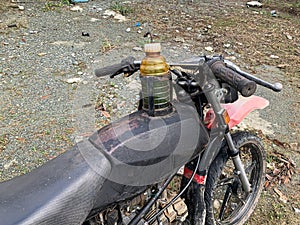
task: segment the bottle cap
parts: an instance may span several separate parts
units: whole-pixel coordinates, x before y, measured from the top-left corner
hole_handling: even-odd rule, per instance
[[[157,52],[161,52],[161,44],[159,43],[148,43],[150,44],[145,44],[144,49],[146,53]]]

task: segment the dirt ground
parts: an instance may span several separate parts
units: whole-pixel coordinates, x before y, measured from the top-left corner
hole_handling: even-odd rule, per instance
[[[299,81],[300,75],[300,6],[298,1],[260,1],[264,4],[262,8],[246,7],[246,1],[219,1],[215,4],[211,1],[196,1],[192,2],[182,1],[166,1],[159,3],[159,1],[152,1],[148,4],[142,3],[143,7],[136,7],[136,17],[152,23],[153,31],[164,41],[171,41],[174,45],[183,44],[196,54],[221,54],[232,60],[243,68],[271,82],[281,82],[285,90],[280,94],[260,89],[260,93],[276,105],[261,113],[262,121],[254,118],[251,124],[253,125],[259,121],[264,134],[262,134],[268,154],[268,174],[273,175],[274,169],[280,171],[276,179],[266,183],[266,188],[256,209],[247,224],[299,224],[300,189],[299,168],[290,170],[285,168],[299,163],[300,154],[299,143],[300,139],[299,124],[300,119],[299,115],[300,91]],[[272,135],[266,135],[267,121],[271,122],[271,129],[275,130]],[[282,159],[287,159],[288,163],[284,163]],[[256,130],[259,134],[262,130]],[[290,183],[288,177],[292,177]],[[286,110],[287,105],[289,110]]]
[[[161,45],[176,49],[182,48],[190,55],[221,54],[231,60],[243,69],[271,82],[282,82],[284,89],[280,94],[262,88],[258,88],[258,94],[267,98],[270,102],[270,106],[263,111],[252,115],[252,121],[248,122],[247,128],[255,131],[264,141],[267,152],[268,173],[266,187],[256,209],[247,224],[287,224],[298,225],[300,220],[300,173],[299,169],[300,161],[300,21],[300,1],[292,0],[283,1],[269,0],[261,1],[263,7],[246,7],[246,1],[233,0],[229,1],[167,0],[163,1],[155,0],[137,0],[122,5],[121,1],[107,2],[111,9],[122,12],[129,20],[121,23],[111,20],[102,24],[98,27],[100,35],[103,27],[119,30],[107,31],[111,34],[116,34],[116,38],[104,39],[99,47],[102,59],[111,58],[116,54],[118,59],[122,57],[121,49],[131,47],[131,42],[137,47],[142,47],[146,40],[141,37],[139,41],[128,38],[129,32],[121,37],[126,37],[129,41],[123,44],[118,35],[123,30],[131,26],[131,32],[136,31],[142,34],[150,30],[155,40],[163,43]],[[17,27],[10,28],[6,27],[6,18],[2,16],[9,11],[19,14],[23,13],[22,9],[16,8],[11,1],[0,0],[0,26],[2,38],[0,57],[6,57],[6,53],[3,49],[8,45],[5,40],[11,38],[18,31],[31,29],[30,21],[35,14],[27,14],[26,20],[20,19],[9,23]],[[42,8],[38,16],[49,14],[49,11],[57,11],[56,16],[69,13],[70,5],[66,4],[67,1],[40,1],[37,6],[30,4],[31,8],[38,7]],[[71,145],[69,134],[73,132],[72,128],[68,128],[66,137],[59,133],[53,137],[58,140],[53,144],[65,143],[64,147]],[[104,1],[93,0],[86,4],[77,4],[84,9],[81,16],[94,17],[93,11],[84,10]],[[8,138],[10,134],[0,135],[0,153],[13,142]],[[67,72],[77,73],[79,68],[83,71],[89,71],[88,64],[79,62],[75,72],[71,69]],[[55,156],[47,152],[47,159],[26,162],[33,167]],[[21,167],[12,172],[12,176],[29,171]],[[0,72],[0,82],[7,75],[2,66]],[[28,144],[19,137],[16,137],[22,146]],[[0,124],[4,124],[7,120],[0,114]],[[55,75],[60,74],[63,69],[55,69]],[[28,1],[23,1],[26,9]],[[109,87],[117,85],[108,83]],[[116,93],[110,93],[112,98]],[[138,28],[140,23],[143,29]],[[6,173],[4,168],[1,174]],[[102,16],[96,18],[102,20]],[[42,97],[48,98],[46,94]],[[40,137],[45,136],[44,132]],[[122,96],[122,91],[118,94]],[[62,151],[57,151],[56,155]]]

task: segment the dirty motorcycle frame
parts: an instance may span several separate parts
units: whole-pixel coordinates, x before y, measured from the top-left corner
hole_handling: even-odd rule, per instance
[[[193,224],[204,224],[205,216],[205,205],[204,200],[205,180],[211,163],[218,153],[225,138],[229,148],[229,153],[239,174],[243,189],[247,192],[252,191],[239,155],[239,150],[235,148],[229,131],[231,127],[240,122],[247,113],[237,120],[235,124],[228,125],[226,118],[226,111],[220,102],[224,101],[224,89],[219,88],[220,81],[230,87],[228,93],[235,95],[236,89],[244,96],[250,96],[255,92],[257,83],[275,91],[281,91],[281,85],[277,83],[273,85],[244,72],[230,62],[225,60],[221,57],[198,57],[193,59],[179,63],[169,63],[171,70],[177,77],[177,101],[172,102],[174,112],[160,117],[151,117],[141,109],[99,130],[88,139],[78,143],[71,149],[29,173],[0,184],[0,224],[81,224],[106,208],[132,198],[144,192],[149,186],[164,181],[157,192],[143,209],[131,220],[129,224],[140,224],[143,217],[167,186],[180,167],[185,165],[191,175],[186,178],[186,187],[181,192],[185,192],[190,188],[197,190],[197,199],[188,199],[190,208],[194,208],[193,215]],[[95,71],[97,76],[107,75],[114,76],[121,73],[134,74],[139,68],[140,62],[129,58],[121,63]],[[159,139],[159,133],[165,133],[164,137],[159,145],[149,151],[142,152],[135,150],[141,144],[140,140],[152,136]],[[201,107],[204,101],[210,104],[213,111],[214,117],[209,130],[203,123],[204,117]],[[182,73],[177,69],[192,70],[194,74]],[[146,222],[154,221],[162,212],[160,211]],[[258,106],[248,107],[249,112],[256,108],[264,107]],[[139,178],[144,174],[148,176],[146,181]],[[195,177],[199,178],[195,185],[189,185],[195,181]],[[150,123],[155,125],[149,129]],[[236,101],[234,97],[229,102]]]

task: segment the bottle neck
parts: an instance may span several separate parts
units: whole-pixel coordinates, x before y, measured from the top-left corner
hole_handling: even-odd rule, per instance
[[[160,52],[146,52],[146,56],[149,57],[155,57],[160,56]]]

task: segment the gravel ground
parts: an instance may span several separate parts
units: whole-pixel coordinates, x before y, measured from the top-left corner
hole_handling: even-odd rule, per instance
[[[164,2],[136,0],[127,5],[134,11],[127,16],[127,21],[119,22],[111,17],[103,18],[105,10],[117,5],[107,0],[95,0],[85,4],[76,4],[81,8],[77,11],[70,11],[75,5],[57,4],[65,1],[25,0],[13,7],[8,1],[0,0],[0,96],[0,182],[29,171],[70,148],[74,142],[86,137],[96,129],[135,109],[140,86],[137,75],[127,78],[119,77],[112,80],[105,78],[94,78],[93,69],[116,63],[130,54],[138,58],[144,57],[140,49],[149,39],[142,37],[149,29],[155,34],[154,38],[162,42],[164,54],[169,61],[181,59],[206,53],[211,54],[223,54],[248,71],[263,74],[263,78],[273,81],[282,81],[286,90],[279,94],[259,88],[257,92],[270,100],[270,107],[258,114],[253,114],[253,118],[260,116],[260,125],[265,123],[270,125],[262,126],[263,131],[271,130],[270,138],[275,138],[296,146],[294,151],[287,151],[289,155],[294,155],[295,162],[299,164],[299,69],[297,53],[299,49],[299,23],[294,22],[298,17],[278,17],[277,26],[268,31],[274,18],[268,17],[269,9],[257,11],[243,7],[244,1],[228,1],[224,4],[210,1],[182,1],[168,0]],[[265,224],[272,224],[276,221],[285,224],[296,224],[298,216],[291,207],[300,208],[298,190],[300,184],[299,176],[296,176],[291,187],[282,187],[288,197],[295,197],[296,203],[282,204],[275,201],[274,193],[266,192],[260,211],[256,211],[254,219],[251,224],[256,224],[262,217]],[[275,31],[286,39],[287,33],[293,37],[288,46],[276,43],[286,43]],[[281,59],[269,58],[277,52]],[[241,29],[239,38],[233,33],[238,31],[239,25]],[[258,24],[263,31],[257,33]],[[283,69],[278,69],[278,65],[285,65]],[[141,23],[141,27],[136,26],[137,21]],[[290,62],[295,62],[296,66],[292,67]]]
[[[107,123],[133,110],[138,99],[138,91],[139,85],[137,76],[124,79],[120,77],[113,80],[106,78],[95,78],[93,72],[95,68],[117,63],[122,59],[132,54],[138,58],[143,56],[142,50],[134,51],[133,47],[142,47],[148,40],[143,37],[144,30],[135,26],[135,21],[130,20],[123,22],[119,22],[111,17],[103,18],[105,10],[110,9],[112,4],[110,1],[93,1],[87,4],[78,4],[80,11],[71,11],[74,5],[63,5],[53,6],[57,1],[50,1],[52,7],[44,1],[33,2],[28,0],[18,4],[25,7],[25,11],[14,7],[8,7],[9,11],[5,11],[1,15],[0,31],[1,35],[0,39],[1,47],[0,57],[1,61],[0,74],[1,107],[0,112],[0,139],[3,144],[0,153],[0,180],[4,180],[29,171],[61,153],[71,146],[77,140],[88,135],[98,127]],[[173,47],[164,53],[170,60],[183,55],[187,56],[188,52]],[[107,118],[98,111],[94,112],[95,105],[103,107],[111,114]],[[131,28],[130,33],[125,30]],[[136,32],[140,29],[141,33]]]

